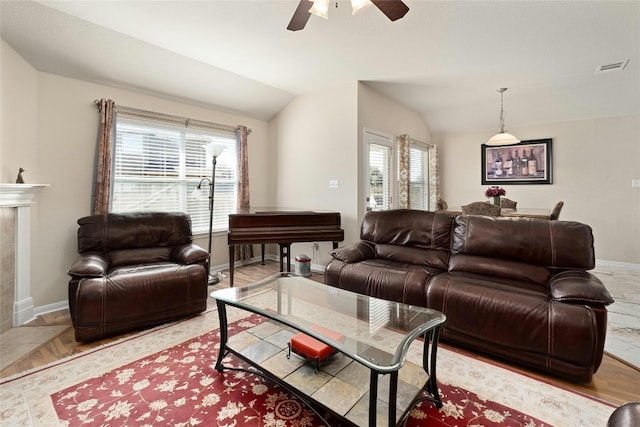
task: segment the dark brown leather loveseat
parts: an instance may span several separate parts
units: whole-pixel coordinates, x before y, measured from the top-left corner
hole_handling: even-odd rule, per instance
[[[192,242],[191,223],[189,215],[179,213],[133,213],[97,215],[85,217],[78,220],[78,257],[69,270],[69,307],[77,341],[88,341],[154,325],[204,311],[207,305],[207,286],[208,252]]]
[[[440,337],[446,341],[539,369],[576,382],[590,382],[602,359],[607,321],[606,305],[614,302],[602,282],[588,271],[595,266],[592,230],[585,224],[569,221],[551,221],[478,216],[454,216],[444,213],[408,210],[367,212],[361,228],[361,241],[354,245],[336,249],[331,252],[333,258],[326,268],[325,281],[329,285],[377,297],[436,309],[448,315]]]

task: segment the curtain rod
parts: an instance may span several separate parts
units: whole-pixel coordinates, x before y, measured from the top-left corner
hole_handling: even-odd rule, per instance
[[[161,113],[129,107],[114,104],[115,111],[131,117],[154,120],[161,122],[179,124],[183,125],[188,128],[191,127],[198,127],[219,130],[224,132],[235,133],[241,125],[236,126],[236,127],[228,125],[212,122]],[[100,111],[101,102],[97,98],[94,103]],[[251,128],[247,128],[247,132],[249,135],[252,131]]]

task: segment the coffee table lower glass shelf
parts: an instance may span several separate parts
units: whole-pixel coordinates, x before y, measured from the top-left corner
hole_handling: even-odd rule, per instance
[[[315,408],[314,401],[356,426],[397,426],[405,423],[412,407],[422,400],[432,401],[438,408],[442,406],[438,392],[436,376],[436,359],[440,325],[447,319],[438,311],[373,298],[338,289],[287,273],[281,273],[245,288],[231,288],[215,291],[210,295],[216,300],[220,319],[220,351],[216,365],[218,371],[239,368],[227,362],[232,354],[252,367],[250,371],[267,377],[283,386],[309,406],[328,426],[332,424]],[[301,332],[337,350],[317,367],[292,353],[288,359],[291,338]],[[227,323],[228,316],[243,317],[236,310],[259,314],[268,320],[235,336],[228,336]],[[335,333],[327,335],[326,329]]]

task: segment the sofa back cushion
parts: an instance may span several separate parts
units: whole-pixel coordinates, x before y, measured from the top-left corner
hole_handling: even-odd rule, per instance
[[[445,213],[403,209],[369,212],[365,216],[361,229],[361,239],[375,244],[376,258],[380,258],[400,262],[429,266],[443,270],[447,268],[453,223],[453,216]]]
[[[126,249],[110,251],[108,254],[110,268],[115,268],[121,266],[141,264],[157,263],[171,261],[172,248],[168,247],[153,247],[151,248],[144,248]]]
[[[192,243],[191,224],[190,217],[183,213],[143,212],[136,213],[95,215],[81,218],[77,221],[79,225],[78,234],[78,253],[93,252],[105,253],[118,250],[155,247],[172,247]]]
[[[531,281],[538,282],[545,281],[553,269],[571,269],[588,270],[595,267],[595,259],[592,230],[588,225],[571,221],[548,221],[524,218],[507,218],[476,216],[460,216],[455,219],[455,226],[452,237],[452,256],[449,267],[449,271],[468,271],[472,268],[475,273],[498,275],[501,270],[506,275],[522,275],[514,270],[527,267],[527,275]]]

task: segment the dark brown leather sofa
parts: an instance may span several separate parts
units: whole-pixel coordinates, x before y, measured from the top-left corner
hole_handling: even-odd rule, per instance
[[[408,210],[367,212],[361,228],[361,241],[354,245],[335,249],[325,272],[325,283],[336,287],[390,300],[437,309],[447,315],[441,337],[445,341],[539,369],[576,382],[590,382],[602,359],[607,321],[606,305],[614,302],[602,282],[588,271],[595,265],[592,230],[588,225],[569,221],[551,221],[478,216],[454,216],[444,213]]]
[[[204,311],[207,305],[207,284],[208,252],[192,242],[190,217],[181,213],[131,213],[87,216],[78,220],[78,248],[79,256],[68,271],[71,278],[69,282],[69,307],[77,341],[90,341],[125,332],[155,325]]]

